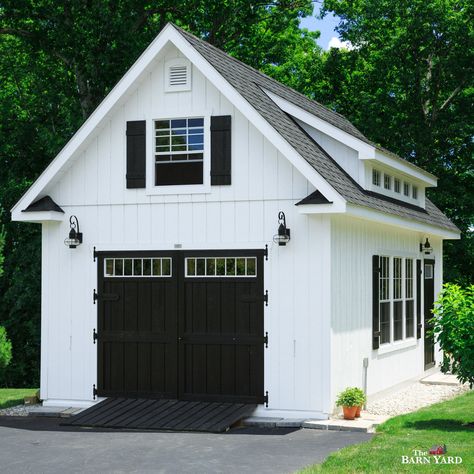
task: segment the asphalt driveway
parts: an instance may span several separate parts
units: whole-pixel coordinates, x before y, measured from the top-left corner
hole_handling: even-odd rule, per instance
[[[127,473],[280,473],[290,473],[311,464],[320,462],[333,451],[348,445],[363,442],[370,439],[371,435],[360,433],[312,430],[236,428],[224,434],[131,431],[77,428],[60,426],[60,420],[25,417],[0,417],[0,472],[5,473]]]

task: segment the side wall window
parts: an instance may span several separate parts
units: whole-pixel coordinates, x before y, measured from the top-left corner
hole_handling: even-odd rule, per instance
[[[376,331],[380,338],[380,345],[389,344],[411,338],[415,337],[415,308],[417,295],[415,295],[415,270],[414,259],[410,258],[395,256],[378,256],[378,295],[376,294],[378,301],[377,307],[378,313],[379,331]]]

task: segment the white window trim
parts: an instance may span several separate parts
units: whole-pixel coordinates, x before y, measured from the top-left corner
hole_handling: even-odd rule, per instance
[[[382,251],[378,253],[379,257],[389,257],[389,286],[390,308],[390,342],[382,343],[380,338],[380,345],[376,352],[380,355],[412,347],[417,346],[417,330],[418,318],[416,312],[418,298],[422,295],[417,295],[416,274],[416,264],[417,254],[402,252],[392,252]],[[402,330],[403,338],[396,341],[394,339],[394,307],[393,284],[393,278],[394,258],[402,258],[402,299],[403,303],[402,308]],[[405,337],[406,331],[406,282],[405,278],[406,266],[406,259],[413,259],[413,266],[412,270],[413,276],[413,310],[414,314],[413,325],[413,336]],[[380,296],[378,304],[380,305]],[[380,308],[379,310],[379,319],[380,317]]]
[[[186,257],[184,262],[185,278],[219,278],[223,279],[234,278],[257,278],[257,264],[258,266],[257,258],[253,256],[231,256],[216,257],[212,256],[194,256]],[[235,259],[233,260],[241,259],[245,259],[246,273],[245,275],[226,275],[207,275],[207,265],[206,268],[206,275],[188,274],[188,261],[192,259],[194,260],[203,259],[205,260],[210,259],[218,260],[216,259]],[[255,274],[251,275],[247,275],[247,262],[248,258],[254,260],[255,264]]]
[[[382,166],[370,166],[370,178],[368,190],[396,199],[400,201],[409,203],[423,208],[425,204],[425,188],[419,182],[415,182],[410,178],[392,171],[387,171]],[[375,185],[373,182],[373,174],[374,170],[379,172],[379,185]],[[394,183],[397,178],[400,182],[400,192],[396,192]],[[385,188],[385,176],[390,177],[390,189]],[[408,196],[404,194],[404,187],[405,183],[409,184],[409,194]],[[417,198],[413,198],[412,189],[414,185],[417,189]]]
[[[159,116],[147,117],[146,122],[147,149],[146,190],[145,195],[167,195],[190,194],[207,194],[211,193],[210,173],[210,122],[211,112],[207,110],[203,111],[185,111],[165,113]],[[154,180],[155,178],[155,142],[154,125],[155,121],[173,119],[178,118],[204,118],[204,139],[203,162],[203,184],[189,185],[181,185],[155,186]]]

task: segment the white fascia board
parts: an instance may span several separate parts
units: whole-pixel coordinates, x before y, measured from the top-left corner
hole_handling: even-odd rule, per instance
[[[329,204],[304,204],[297,206],[297,210],[299,214],[307,215],[314,214],[325,214],[338,213],[342,213],[346,212],[347,204],[341,205],[337,205],[333,203]]]
[[[296,105],[265,89],[265,92],[276,104],[279,107],[287,113],[334,139],[355,150],[359,153],[359,159],[374,159],[375,157],[376,148],[355,137],[348,133],[310,113]]]
[[[36,223],[49,222],[47,221],[59,222],[63,221],[65,217],[64,213],[53,211],[41,211],[29,212],[13,211],[12,214],[12,221],[25,222]]]
[[[437,177],[431,173],[427,172],[405,160],[399,159],[392,156],[379,150],[376,150],[375,157],[375,161],[376,161],[390,167],[407,175],[411,178],[417,179],[423,183],[428,187],[437,187]]]
[[[436,236],[446,240],[455,240],[460,239],[460,232],[439,227],[414,220],[400,217],[371,209],[365,207],[348,204],[346,213],[350,216],[377,222],[383,225],[388,225],[406,229]]]
[[[278,148],[281,153],[318,189],[330,200],[334,202],[344,203],[345,201],[309,163],[295,151],[293,147],[229,84],[205,58],[192,47],[172,25],[168,24],[159,34],[86,121],[46,169],[12,209],[12,214],[18,209],[27,208],[38,195],[64,166],[69,159],[88,138],[112,109],[115,104],[124,96],[151,64],[163,47],[170,42],[182,52],[223,94],[234,106],[238,108],[263,135]]]
[[[71,157],[87,139],[101,123],[114,106],[127,92],[134,84],[152,62],[160,51],[166,44],[170,40],[171,36],[175,36],[177,32],[171,25],[167,25],[158,35],[127,72],[104,99],[43,172],[11,210],[12,214],[18,209],[26,209],[44,189],[48,184],[64,166]]]

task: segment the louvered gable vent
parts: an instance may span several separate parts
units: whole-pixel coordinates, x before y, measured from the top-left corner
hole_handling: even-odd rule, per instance
[[[175,59],[167,62],[165,66],[165,72],[166,76],[165,81],[166,86],[165,90],[168,92],[179,91],[186,91],[191,89],[191,65],[188,60],[179,59]]]

